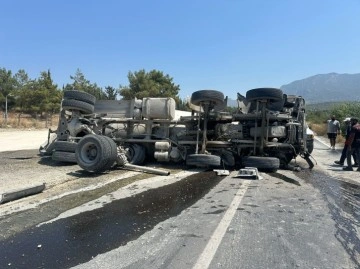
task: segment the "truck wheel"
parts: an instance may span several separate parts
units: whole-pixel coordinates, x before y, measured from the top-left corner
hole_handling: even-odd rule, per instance
[[[225,167],[230,168],[235,166],[235,160],[234,156],[232,152],[228,150],[223,150],[221,153],[220,158],[221,156],[221,161],[224,165]]]
[[[79,142],[75,152],[76,161],[80,167],[87,171],[96,173],[105,171],[108,166],[109,161],[112,155],[112,150],[107,140],[102,137],[98,135],[85,135]]]
[[[52,154],[52,160],[56,161],[57,162],[61,162],[72,163],[76,164],[77,162],[75,157],[75,153],[71,152],[54,151]]]
[[[191,154],[186,157],[186,165],[190,166],[203,167],[219,167],[221,163],[221,157],[216,155],[200,154]]]
[[[76,90],[67,90],[69,91],[64,91],[64,99],[72,99],[88,103],[89,104],[94,105],[96,101],[96,100],[95,96],[85,92]]]
[[[246,99],[249,101],[257,100],[262,99],[267,99],[273,101],[279,101],[283,100],[283,94],[282,90],[274,88],[257,88],[255,89],[254,89],[247,91],[246,95]]]
[[[291,108],[295,106],[295,103],[294,102],[290,102],[289,103],[287,94],[285,94],[283,95],[284,99],[284,107],[289,108]]]
[[[139,165],[144,163],[146,155],[145,154],[145,148],[142,146],[138,144],[127,144],[125,145],[126,155],[127,159],[130,164]]]
[[[113,139],[109,138],[111,137],[104,136],[100,136],[109,144],[111,151],[111,153],[110,153],[108,162],[105,168],[105,170],[112,168],[117,159],[117,146]]]
[[[283,95],[283,99],[281,100],[270,102],[267,104],[267,109],[271,110],[272,111],[279,111],[283,110],[286,99],[286,95],[284,93]]]
[[[255,167],[259,169],[259,170],[275,172],[280,166],[280,161],[278,158],[272,157],[264,157],[252,156],[248,156],[250,157],[245,157],[243,160],[243,165],[246,167]]]
[[[78,110],[84,114],[92,114],[94,111],[94,105],[89,104],[85,102],[71,99],[64,99],[62,102],[62,108],[66,110]]]
[[[73,142],[63,141],[56,141],[52,144],[54,144],[54,147],[55,151],[68,152],[76,153],[75,152],[75,148],[76,150],[77,143]]]
[[[202,91],[197,91],[192,94],[191,99],[191,103],[197,106],[198,106],[203,102],[211,102],[214,106],[219,105],[223,105],[224,103],[224,96],[222,92],[211,90],[200,90]]]
[[[314,141],[312,140],[307,140],[306,143],[307,147],[307,151],[310,155],[313,151],[314,147]]]

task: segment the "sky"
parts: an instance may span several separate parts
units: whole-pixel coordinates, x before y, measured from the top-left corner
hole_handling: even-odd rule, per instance
[[[185,98],[195,91],[206,89],[218,90],[230,98],[236,99],[236,93],[245,94],[247,90],[262,87],[277,87],[318,74],[335,73],[360,73],[360,0],[174,0],[51,0],[0,0],[0,67],[15,73],[23,68],[32,79],[38,78],[41,72],[50,70],[54,83],[61,87],[73,81],[69,78],[79,69],[91,83],[95,83],[101,87],[111,86],[117,88],[121,85],[128,85],[128,72],[159,70],[173,78],[173,82],[180,86],[180,97]]]

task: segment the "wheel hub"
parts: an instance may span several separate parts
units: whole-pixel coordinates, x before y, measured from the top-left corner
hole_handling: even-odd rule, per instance
[[[94,160],[96,158],[97,154],[97,148],[93,146],[89,146],[88,150],[87,151],[87,155],[89,159],[90,160]]]

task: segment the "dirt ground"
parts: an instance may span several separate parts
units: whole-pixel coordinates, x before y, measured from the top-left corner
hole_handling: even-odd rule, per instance
[[[48,129],[35,130],[31,129],[0,129],[0,152],[21,150],[28,149],[38,149],[41,144],[47,140]]]
[[[76,164],[58,163],[52,160],[51,157],[41,157],[38,151],[39,147],[47,138],[47,130],[12,130],[0,130],[0,198],[3,193],[10,193],[18,190],[25,189],[45,183],[45,189],[42,193],[6,203],[0,205],[0,216],[21,210],[36,207],[36,205],[68,195],[85,191],[110,188],[108,186],[122,187],[143,179],[154,177],[154,175],[145,173],[126,170],[114,167],[111,171],[100,174],[95,174],[89,173],[83,170]],[[170,167],[162,168],[155,164],[148,167],[170,171],[172,175],[180,173],[182,169],[177,167]],[[163,177],[162,182],[171,180],[171,177]]]

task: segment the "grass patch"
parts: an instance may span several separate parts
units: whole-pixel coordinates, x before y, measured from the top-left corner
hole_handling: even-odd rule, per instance
[[[35,118],[30,115],[26,114],[10,113],[8,115],[7,122],[4,116],[3,117],[0,121],[0,128],[8,128],[29,129],[37,129],[50,128],[55,129],[57,128],[59,116],[58,115],[54,115],[50,118],[48,120],[41,118]]]
[[[314,135],[325,137],[327,140],[327,124],[309,123],[309,128],[316,134]],[[341,144],[345,143],[345,137],[341,135],[338,135],[336,139],[336,143]]]

